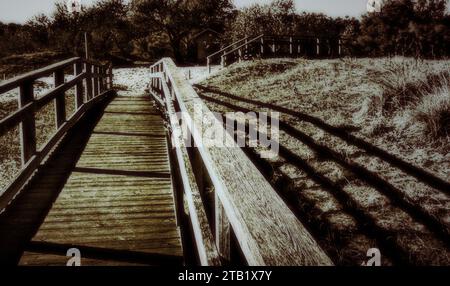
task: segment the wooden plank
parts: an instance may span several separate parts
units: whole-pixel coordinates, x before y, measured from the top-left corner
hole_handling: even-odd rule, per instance
[[[130,251],[143,254],[155,253],[182,258],[183,252],[180,233],[176,223],[175,209],[168,157],[167,142],[157,136],[150,136],[156,134],[165,134],[162,119],[154,116],[141,115],[139,111],[150,111],[153,115],[156,111],[150,100],[118,97],[112,103],[112,108],[107,107],[103,116],[98,123],[72,173],[39,229],[33,238],[31,243],[43,243],[53,245],[76,245],[82,248],[98,248],[113,252]],[[36,190],[35,195],[30,197],[37,198],[45,194],[46,185],[42,184]],[[130,102],[137,114],[128,113],[128,106],[115,101]],[[31,199],[21,203],[22,210],[32,209]],[[146,177],[147,172],[158,172],[156,176]],[[125,113],[121,114],[108,112],[108,110]],[[53,177],[47,176],[50,181]]]
[[[75,113],[71,117],[51,138],[39,152],[29,159],[17,176],[14,179],[5,189],[0,198],[0,214],[4,211],[7,206],[11,203],[41,163],[48,155],[54,147],[63,137],[67,132],[81,117],[84,113],[97,103],[106,98],[114,93],[108,91],[96,98],[96,101],[92,101],[84,106]]]
[[[186,200],[187,200],[194,237],[201,266],[217,266],[221,265],[219,254],[217,249],[214,243],[214,239],[210,228],[202,200],[199,187],[195,179],[195,173],[189,161],[189,156],[183,140],[181,128],[179,124],[171,98],[165,96],[165,105],[166,105],[172,132],[171,136],[173,141],[173,145],[175,149],[176,160],[178,164],[178,169],[181,179]],[[162,82],[162,86],[166,94],[170,93],[164,81],[160,78]]]
[[[66,67],[71,65],[81,59],[77,57],[75,58],[71,58],[55,64],[36,70],[29,72],[1,83],[0,86],[0,94],[4,93],[19,86],[23,83],[33,81],[39,78],[52,74],[54,71],[63,69]]]
[[[92,66],[92,72],[95,76],[93,78],[93,96],[96,97],[99,93],[99,79],[97,75],[98,73],[98,67],[96,66]]]
[[[85,67],[86,79],[86,101],[87,101],[91,100],[92,96],[93,89],[92,84],[92,67],[89,63],[85,63]]]
[[[33,108],[31,111],[24,116],[22,123],[20,125],[20,138],[21,156],[22,166],[25,166],[31,157],[35,154],[36,150],[36,144],[35,121],[35,116]],[[27,105],[34,100],[33,85],[33,81],[29,82],[25,82],[20,86],[19,103],[19,109],[23,108]]]
[[[206,146],[201,143],[204,138],[212,140],[212,133],[203,133],[197,126],[203,126],[203,130],[214,129],[219,131],[223,130],[223,126],[209,110],[196,93],[192,86],[184,80],[184,75],[179,71],[171,59],[166,58],[156,65],[164,64],[164,68],[175,90],[176,97],[186,123],[197,145],[219,198],[222,203],[242,251],[249,265],[332,265],[332,261],[323,251],[306,229],[290,210],[245,154],[235,143],[232,137],[227,132],[222,132],[229,147]],[[194,116],[194,113],[199,111],[199,107],[203,112],[202,116]]]
[[[264,35],[262,34],[249,40],[238,46],[231,50],[224,53],[223,56],[225,56],[225,57],[237,51],[239,51],[247,45],[251,43],[255,42],[264,37]]]
[[[82,81],[85,76],[85,74],[84,73],[77,76],[71,80],[43,94],[42,96],[35,100],[36,109],[42,108],[44,106],[49,102],[54,99],[61,94],[65,92],[74,86],[81,81]]]
[[[82,81],[79,81],[76,86],[75,97],[75,103],[77,111],[79,109],[80,109],[84,102],[84,98],[83,94],[84,90]],[[75,77],[83,73],[83,68],[82,63],[83,62],[79,61],[74,64],[74,73]]]
[[[65,91],[62,91],[56,95],[55,98],[55,116],[56,126],[58,130],[65,121],[66,121],[65,96]],[[55,87],[59,87],[64,85],[64,70],[62,69],[54,72],[54,85]]]
[[[1,136],[11,129],[18,125],[26,115],[33,111],[34,107],[34,103],[33,102],[29,102],[29,103],[25,105],[21,108],[14,112],[8,116],[0,120],[0,136]]]
[[[30,252],[26,251],[22,257],[18,265],[25,266],[66,266],[70,258],[64,255]],[[145,266],[146,264],[142,263],[130,262],[117,260],[107,259],[96,259],[81,256],[81,266],[105,266],[114,267],[121,266],[119,267],[140,266]]]
[[[216,191],[215,202],[215,239],[218,250],[223,260],[230,262],[231,258],[231,226],[219,197]]]

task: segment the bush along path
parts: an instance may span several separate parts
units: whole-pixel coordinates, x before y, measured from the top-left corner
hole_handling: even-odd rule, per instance
[[[246,148],[247,153],[258,165],[301,220],[308,225],[337,265],[359,265],[366,260],[366,251],[370,248],[379,248],[382,254],[382,265],[450,265],[449,235],[450,231],[450,199],[448,195],[449,183],[419,167],[406,162],[384,150],[351,134],[344,128],[333,127],[320,119],[281,107],[239,97],[219,90],[197,85],[200,96],[204,99],[213,111],[224,113],[234,111],[246,112],[264,110],[281,112],[280,133],[280,154],[276,159],[270,160],[261,159],[259,149]]]

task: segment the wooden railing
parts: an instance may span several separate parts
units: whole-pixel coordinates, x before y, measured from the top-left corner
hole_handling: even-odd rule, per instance
[[[214,59],[218,58],[222,59],[222,55],[236,48],[237,46],[247,42],[252,38],[250,36],[246,36],[246,37],[234,42],[231,44],[227,46],[226,46],[218,51],[215,52],[207,57],[207,63],[208,71],[210,74],[211,70],[211,64],[213,63]],[[223,65],[223,62],[221,62],[221,65]],[[259,35],[262,36],[264,35]]]
[[[332,265],[332,262],[255,166],[224,129],[221,123],[201,100],[191,85],[186,81],[184,76],[171,59],[165,58],[151,67],[150,93],[163,110],[168,120],[175,160],[174,174],[178,174],[178,185],[182,189],[177,194],[180,209],[184,210],[183,201],[188,202],[189,216],[200,265],[216,265],[230,263],[237,252],[242,254],[247,264],[252,265]],[[206,140],[215,140],[213,132],[205,132],[204,126],[209,130],[213,129],[226,136],[227,147],[201,144]],[[194,147],[185,144],[187,138],[194,142]],[[233,249],[233,245],[237,245],[238,250]]]
[[[237,61],[242,61],[247,56],[273,57],[280,56],[298,57],[303,56],[317,57],[324,56],[335,56],[340,57],[342,54],[342,41],[337,38],[323,38],[307,36],[300,37],[292,36],[278,36],[260,35],[250,39],[246,38],[245,42],[238,45],[233,45],[233,48],[227,49],[221,53],[221,64],[223,67]]]
[[[85,112],[102,99],[112,90],[112,68],[78,58],[72,58],[67,60],[36,70],[0,83],[0,95],[19,87],[18,103],[18,109],[8,116],[0,120],[0,136],[18,126],[20,131],[21,169],[19,173],[10,185],[0,193],[0,212],[4,211],[6,207],[10,204],[23,186],[63,136],[81,117]],[[36,111],[53,101],[55,105],[55,115],[56,131],[39,151],[37,146],[35,116]],[[36,80],[53,74],[55,87],[39,97],[34,96],[34,85]],[[66,113],[66,107],[65,92],[75,86],[75,111],[69,118]],[[67,81],[65,79],[65,70],[73,68],[73,78]]]

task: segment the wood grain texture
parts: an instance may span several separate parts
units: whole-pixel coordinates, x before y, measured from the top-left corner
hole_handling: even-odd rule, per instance
[[[175,159],[177,163],[177,174],[179,175],[186,200],[188,205],[191,223],[199,261],[202,266],[220,266],[221,264],[219,253],[215,244],[214,239],[208,221],[201,196],[199,183],[194,174],[199,170],[194,171],[193,167],[190,162],[188,152],[183,140],[181,127],[177,119],[175,110],[171,98],[166,97],[162,105],[166,107],[171,133],[172,146],[174,147]],[[162,81],[162,87],[167,95],[170,93],[166,84]],[[159,103],[157,94],[152,94],[158,103]]]
[[[39,245],[76,246],[80,248],[82,256],[84,249],[112,253],[132,252],[141,255],[158,255],[168,257],[181,264],[183,254],[179,229],[176,224],[175,209],[168,155],[168,151],[162,119],[149,99],[138,97],[117,97],[109,105],[93,131],[83,152],[62,190],[39,229],[30,243]],[[25,265],[52,265],[59,261],[59,257],[48,255],[41,256],[26,251],[20,261]],[[114,265],[120,263],[109,260],[87,259],[84,265]],[[21,202],[22,209],[32,208],[32,198]],[[37,191],[35,199],[39,197],[39,192],[45,192],[46,186]],[[51,183],[52,174],[42,174]]]
[[[218,196],[223,205],[224,209],[239,243],[241,249],[249,265],[332,265],[332,262],[302,224],[290,210],[246,155],[234,142],[232,137],[226,134],[226,141],[234,147],[221,147],[198,144],[198,148],[213,183]],[[212,133],[204,130],[223,130],[222,123],[217,120],[198,96],[194,89],[187,81],[171,59],[167,58],[155,65],[164,65],[165,77],[170,81],[175,93],[178,104],[196,143],[202,142],[205,138],[211,139]],[[200,116],[199,111],[204,111]]]

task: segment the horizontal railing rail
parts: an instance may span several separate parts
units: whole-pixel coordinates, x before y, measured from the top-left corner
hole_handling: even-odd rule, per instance
[[[168,119],[172,136],[172,143],[176,151],[177,167],[181,176],[182,195],[186,197],[189,209],[189,215],[200,263],[204,265],[216,265],[230,262],[232,255],[232,237],[236,238],[236,244],[248,265],[332,265],[331,261],[305,228],[242,150],[238,146],[231,135],[227,133],[221,123],[203,102],[171,59],[165,58],[151,67],[150,93],[163,110]],[[227,147],[210,145],[203,145],[204,140],[211,142],[215,141],[214,134],[224,134]],[[194,146],[185,146],[186,139],[193,140]],[[208,130],[212,129],[218,132],[209,132],[204,129],[206,125]],[[212,189],[213,195],[209,194]]]
[[[3,212],[14,199],[33,174],[68,130],[80,119],[83,114],[112,91],[113,87],[113,79],[111,66],[102,65],[79,58],[73,58],[33,71],[32,71],[0,83],[0,95],[11,90],[18,88],[18,109],[0,120],[0,137],[19,125],[20,136],[21,169],[15,178],[0,194],[0,212]],[[55,114],[56,130],[44,145],[38,150],[36,134],[36,112],[51,102],[55,102]],[[37,80],[50,75],[54,77],[54,88],[37,97],[34,93],[34,85]],[[66,113],[66,92],[75,86],[75,112],[68,117]],[[66,81],[65,76],[65,70],[73,68],[73,78]]]
[[[210,67],[213,59],[221,57],[222,55],[230,50],[231,50],[238,45],[246,41],[248,41],[251,37],[252,36],[247,36],[243,38],[234,42],[215,52],[207,57],[207,62],[208,70],[210,70]],[[263,34],[259,35],[262,36],[263,36]]]
[[[326,55],[330,56],[333,54],[339,56],[342,54],[342,42],[340,38],[336,37],[324,37],[302,36],[287,36],[265,35],[260,35],[249,40],[246,40],[245,43],[235,46],[221,54],[221,63],[222,68],[235,61],[240,61],[244,58],[244,54],[248,54],[251,50],[252,55],[254,56],[258,55],[262,57],[267,56],[285,55],[294,56],[299,56],[305,54],[305,41],[314,47],[314,56],[322,56],[324,47],[326,50]],[[331,44],[332,40],[336,42],[334,52]],[[253,46],[253,50],[249,48]],[[285,46],[285,49],[280,48]]]
[[[247,42],[236,47],[231,50],[228,51],[222,55],[222,57],[226,56],[235,52],[238,51],[244,47],[257,41],[261,39],[266,38],[264,35],[260,35],[258,36],[253,38]]]

